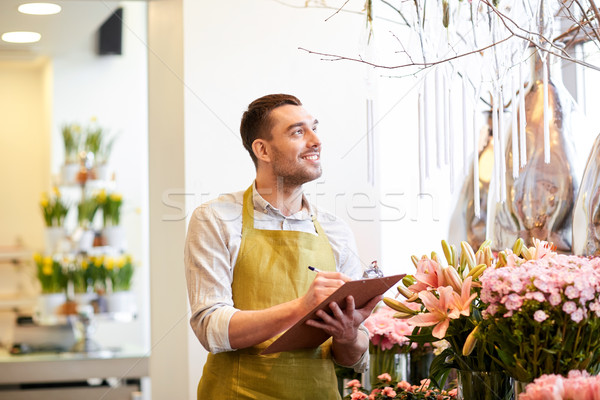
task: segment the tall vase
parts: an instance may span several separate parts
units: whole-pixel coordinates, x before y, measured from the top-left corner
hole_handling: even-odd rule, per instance
[[[536,52],[531,89],[525,97],[527,164],[520,168],[518,178],[514,179],[512,172],[512,146],[506,146],[506,203],[497,203],[491,192],[488,207],[488,236],[495,250],[510,249],[518,237],[528,240],[532,238],[553,242],[561,252],[570,252],[572,244],[572,212],[578,187],[578,164],[574,159],[573,122],[573,115],[578,113],[576,104],[561,82],[558,59],[549,58],[547,65],[549,70],[548,99],[548,110],[550,114],[550,164],[545,164],[544,145],[544,111],[543,64]],[[511,143],[512,132],[508,133],[507,143]]]
[[[510,400],[512,396],[512,387],[510,378],[505,372],[487,372],[458,370],[458,381],[457,400]]]
[[[411,351],[410,353],[408,377],[407,381],[412,384],[419,384],[423,379],[427,379],[429,376],[429,370],[434,357],[433,350],[431,346],[424,348],[421,344],[419,347]]]
[[[389,350],[382,350],[377,346],[372,346],[376,348],[370,350],[370,362],[369,373],[371,388],[375,382],[379,381],[378,376],[388,373],[393,381],[400,381],[408,379],[408,353],[398,353],[397,351]]]
[[[573,253],[577,255],[590,256],[600,256],[600,134],[596,139],[589,156],[579,191],[576,204],[573,213]]]

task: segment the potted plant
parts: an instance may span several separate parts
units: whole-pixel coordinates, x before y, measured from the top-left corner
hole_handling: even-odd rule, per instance
[[[55,321],[59,309],[66,301],[66,295],[67,277],[61,264],[56,260],[49,256],[43,257],[38,252],[34,256],[34,261],[36,265],[37,277],[41,287],[41,294],[38,300],[38,304],[36,312],[36,317],[43,323]]]
[[[65,236],[64,223],[65,218],[69,210],[67,203],[63,199],[59,190],[54,186],[52,195],[50,195],[46,192],[43,192],[41,197],[40,204],[46,228],[46,253],[49,254],[54,252],[59,249],[60,243]]]
[[[63,140],[65,155],[65,162],[62,168],[62,181],[67,184],[74,183],[79,169],[79,152],[82,140],[82,136],[81,127],[77,124],[63,124],[61,128],[61,132]]]
[[[90,152],[94,154],[94,166],[96,178],[102,180],[108,180],[108,175],[107,163],[116,137],[109,138],[106,131],[102,127],[97,124],[95,117],[93,117],[92,122],[87,129],[84,148],[86,152]]]
[[[106,245],[110,246],[117,250],[124,250],[124,233],[120,223],[122,201],[122,195],[118,193],[107,194],[105,190],[101,190],[96,196],[96,200],[103,212],[104,234]]]
[[[82,199],[78,205],[78,224],[80,233],[78,242],[80,251],[85,252],[89,251],[92,247],[95,235],[92,227],[92,223],[99,206],[94,196],[89,196]]]
[[[133,293],[131,289],[132,280],[134,269],[133,263],[130,255],[124,255],[117,257],[105,257],[103,265],[106,271],[105,274],[107,278],[107,311],[113,313],[124,313],[131,315],[135,313],[135,302]]]

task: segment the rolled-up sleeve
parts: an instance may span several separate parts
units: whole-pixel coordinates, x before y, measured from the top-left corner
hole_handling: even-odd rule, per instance
[[[195,210],[189,223],[184,252],[184,259],[189,301],[192,315],[190,319],[191,326],[199,340],[206,350],[215,353],[233,350],[230,345],[228,336],[229,322],[233,314],[238,311],[233,305],[231,285],[233,273],[229,249],[227,245],[227,235],[222,226],[223,221],[216,217],[211,204],[205,204]]]

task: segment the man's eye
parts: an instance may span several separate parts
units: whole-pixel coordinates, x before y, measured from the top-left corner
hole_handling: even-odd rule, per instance
[[[303,130],[301,129],[297,129],[299,130],[296,130],[292,133],[295,135],[299,135],[303,134]]]

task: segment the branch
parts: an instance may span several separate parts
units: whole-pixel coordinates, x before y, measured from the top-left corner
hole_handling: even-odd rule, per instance
[[[323,59],[323,61],[340,61],[342,60],[358,62],[377,68],[390,69],[396,69],[414,66],[427,68],[450,61],[481,52],[500,44],[512,38],[515,35],[510,35],[510,36],[484,47],[441,60],[431,62],[413,63],[404,64],[393,66],[389,66],[378,64],[363,60],[362,58],[355,58],[313,51],[300,47],[297,49],[305,51],[310,54],[319,55],[325,57],[329,57],[329,59]]]

